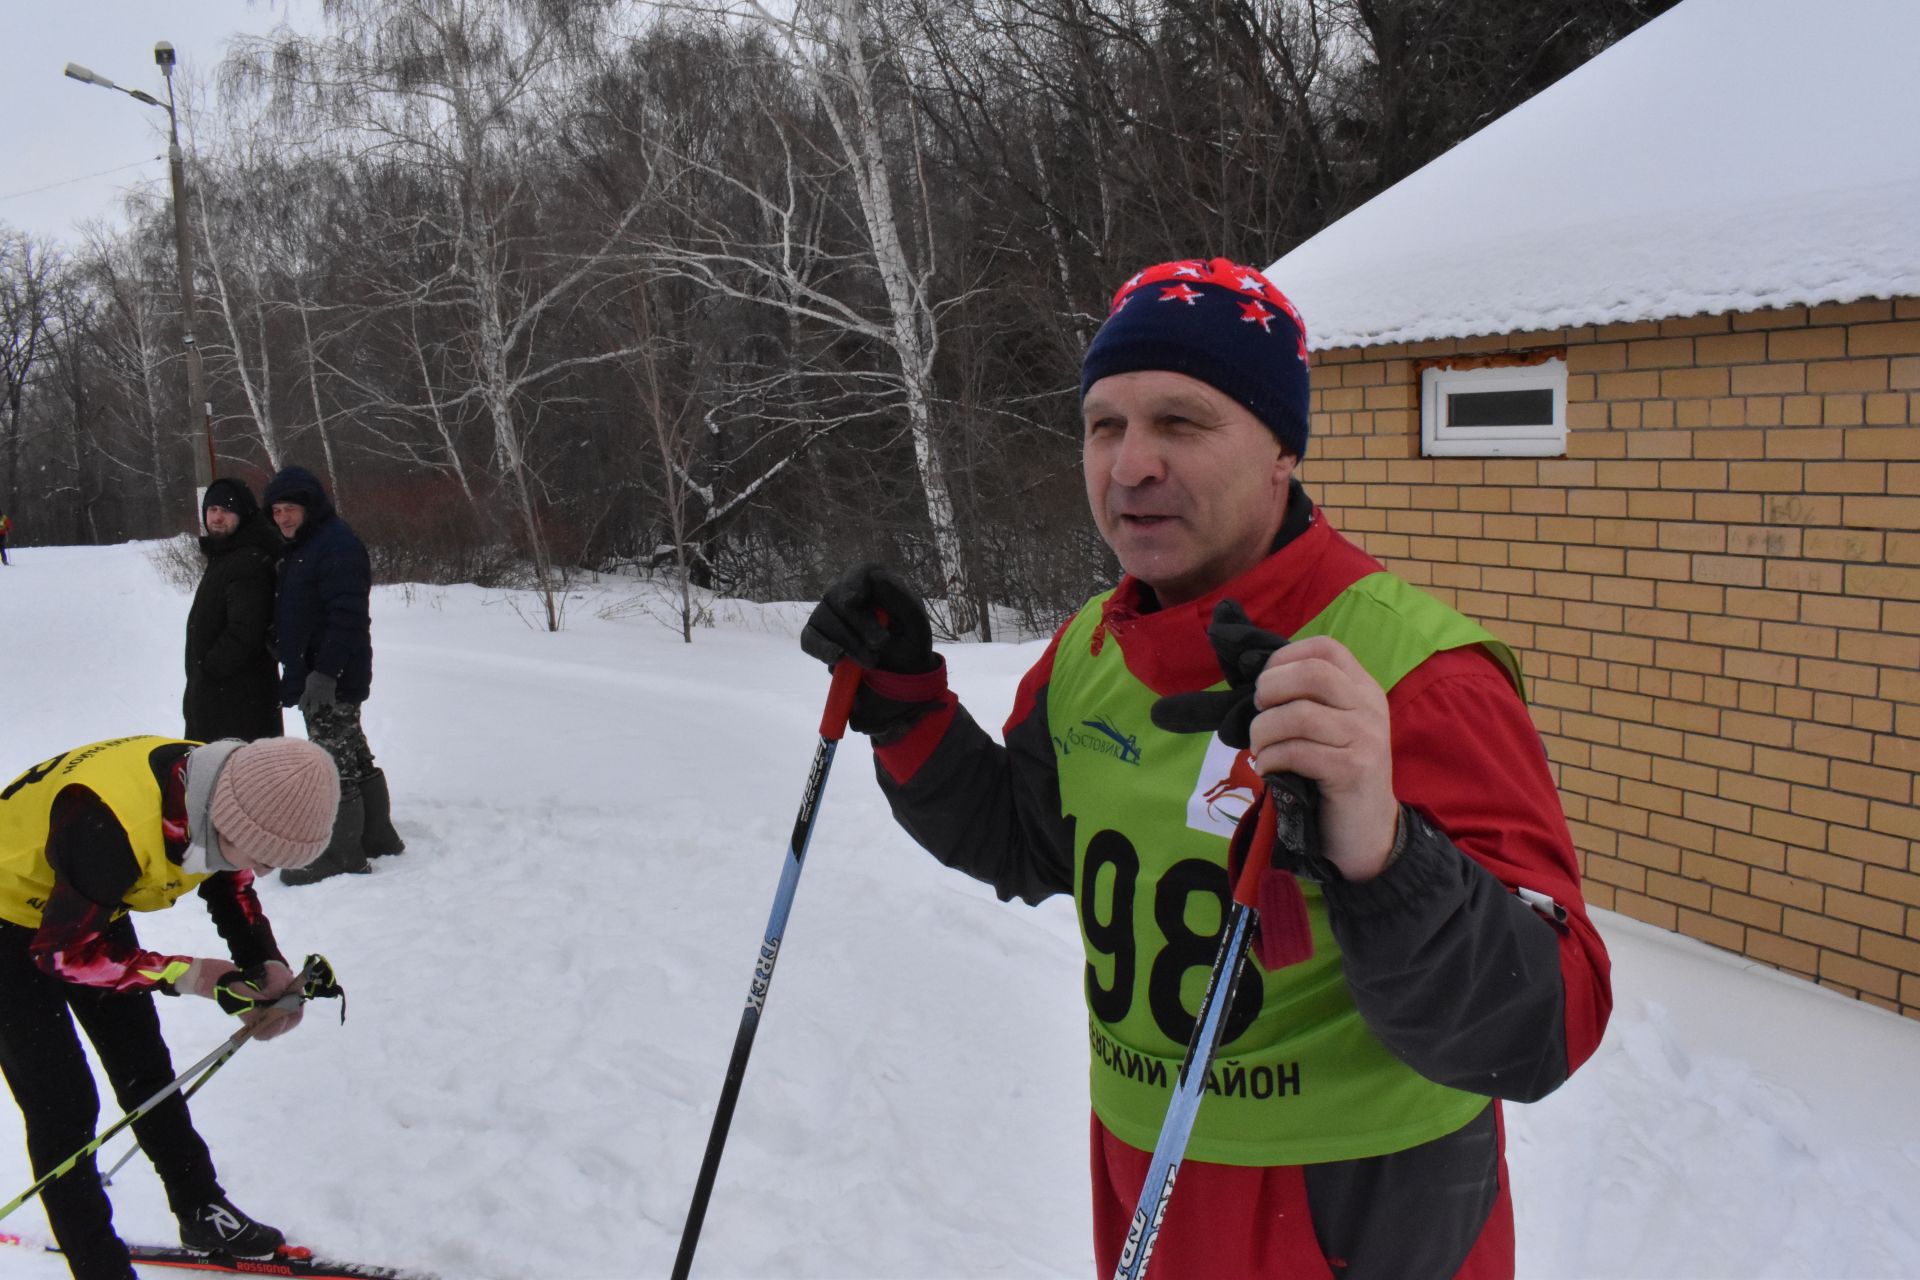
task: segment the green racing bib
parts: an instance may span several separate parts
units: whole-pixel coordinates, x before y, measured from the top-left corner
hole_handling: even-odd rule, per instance
[[[1163,733],[1149,719],[1156,694],[1129,671],[1118,636],[1090,650],[1106,595],[1086,604],[1060,639],[1047,696],[1063,806],[1075,829],[1075,898],[1085,948],[1092,1106],[1110,1132],[1139,1150],[1153,1149],[1230,909],[1227,840],[1261,786],[1247,755],[1208,735]],[[1187,1154],[1213,1163],[1264,1166],[1351,1159],[1401,1150],[1453,1132],[1481,1112],[1489,1100],[1428,1081],[1395,1058],[1368,1029],[1351,1001],[1320,888],[1303,882],[1315,949],[1310,960],[1267,974],[1247,955]],[[1491,634],[1416,588],[1382,571],[1358,580],[1292,637],[1328,634],[1344,643],[1387,689],[1435,652],[1479,643],[1496,657],[1519,687],[1519,670],[1511,652]]]

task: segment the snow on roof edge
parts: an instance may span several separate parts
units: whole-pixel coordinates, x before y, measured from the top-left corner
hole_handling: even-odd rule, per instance
[[[1398,345],[1421,342],[1489,338],[1557,330],[1727,314],[1733,314],[1864,301],[1920,298],[1920,277],[1914,277],[1910,288],[1897,288],[1891,291],[1838,286],[1829,290],[1808,290],[1801,294],[1778,291],[1731,293],[1721,300],[1725,305],[1689,305],[1687,309],[1635,304],[1657,302],[1649,297],[1606,307],[1570,307],[1529,315],[1495,327],[1482,314],[1474,320],[1436,320],[1373,332],[1343,331],[1322,335],[1312,333],[1309,319],[1309,349],[1314,352]]]
[[[1916,296],[1920,289],[1920,101],[1899,61],[1920,37],[1920,5],[1910,0],[1833,0],[1812,25],[1799,0],[1686,0],[1553,86],[1301,243],[1267,268],[1274,281],[1302,309],[1312,348],[1322,350]]]
[[[1920,296],[1920,240],[1912,210],[1920,209],[1920,178],[1793,195],[1766,207],[1729,215],[1710,207],[1660,210],[1649,221],[1618,217],[1568,224],[1494,242],[1456,244],[1451,254],[1428,255],[1419,246],[1337,257],[1318,272],[1287,269],[1302,258],[1298,249],[1267,267],[1267,273],[1302,312],[1311,349],[1323,350],[1856,301]],[[1771,247],[1763,262],[1753,257],[1757,243]]]

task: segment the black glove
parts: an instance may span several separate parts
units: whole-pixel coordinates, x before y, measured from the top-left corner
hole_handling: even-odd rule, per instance
[[[831,584],[812,612],[801,636],[802,650],[831,666],[845,655],[862,667],[905,674],[924,674],[939,665],[933,653],[930,623],[921,599],[905,581],[878,563],[866,563],[853,568]]]
[[[1216,732],[1224,744],[1244,750],[1250,747],[1250,723],[1258,712],[1254,699],[1256,679],[1274,653],[1288,642],[1285,637],[1255,626],[1238,602],[1230,599],[1217,603],[1207,634],[1230,689],[1170,695],[1158,699],[1149,712],[1153,723],[1162,730],[1177,733]],[[1318,821],[1319,795],[1317,784],[1295,773],[1266,775],[1270,803],[1275,806],[1276,834],[1271,864],[1309,880],[1323,881],[1343,879],[1335,866],[1322,856]]]
[[[1217,732],[1223,743],[1244,750],[1250,746],[1250,724],[1257,712],[1254,701],[1255,682],[1273,654],[1287,643],[1286,638],[1253,625],[1238,601],[1226,600],[1217,603],[1207,634],[1223,674],[1230,686],[1227,690],[1207,691],[1165,696],[1157,700],[1150,712],[1155,727],[1175,733]]]
[[[830,585],[800,634],[803,651],[831,666],[845,657],[864,669],[861,687],[855,695],[848,726],[871,737],[881,746],[902,737],[920,717],[939,706],[945,693],[944,663],[933,651],[930,621],[920,597],[905,581],[881,565],[869,563],[856,566]]]
[[[241,1018],[259,1040],[269,1040],[295,1028],[301,1020],[306,1001],[323,998],[339,998],[342,1002],[341,1019],[344,1023],[345,993],[326,958],[317,954],[308,956],[302,970],[296,975],[280,960],[267,961],[243,969],[229,965],[212,982],[209,990],[194,993],[211,995],[224,1011]],[[280,1007],[287,997],[298,994],[302,1001],[290,1008]],[[199,961],[195,963],[210,967],[221,962]]]
[[[243,968],[235,968],[220,976],[214,984],[213,995],[220,1008],[229,1014],[240,1015],[267,1007],[286,994],[295,982],[296,975],[284,964],[276,960]]]

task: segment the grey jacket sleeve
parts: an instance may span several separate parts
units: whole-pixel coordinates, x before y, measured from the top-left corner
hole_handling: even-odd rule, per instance
[[[1073,828],[1061,812],[1058,778],[1042,694],[1025,717],[1009,726],[1004,747],[997,743],[957,703],[932,753],[905,779],[897,782],[885,766],[876,764],[881,787],[902,827],[938,860],[992,886],[1003,901],[1017,897],[1031,904],[1072,890]]]
[[[1405,842],[1397,860],[1374,880],[1357,884],[1334,882],[1323,885],[1334,934],[1341,944],[1348,987],[1366,1024],[1398,1058],[1430,1080],[1463,1090],[1519,1102],[1535,1101],[1558,1087],[1569,1076],[1557,927],[1512,893],[1413,807],[1401,805]]]

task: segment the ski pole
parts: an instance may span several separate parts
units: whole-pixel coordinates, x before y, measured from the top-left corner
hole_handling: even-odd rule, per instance
[[[204,1071],[210,1073],[239,1050],[251,1035],[251,1027],[242,1027],[218,1047],[92,1140],[0,1209],[0,1219],[7,1217],[48,1185],[71,1170],[122,1130],[147,1114],[180,1089],[185,1082]]]
[[[1218,1049],[1243,967],[1241,963],[1258,915],[1255,906],[1258,878],[1267,858],[1257,854],[1272,847],[1275,827],[1273,806],[1281,802],[1278,793],[1261,813],[1235,888],[1234,900],[1202,999],[1201,1010],[1180,1068],[1113,1280],[1142,1280],[1164,1219],[1204,1093],[1212,1061]]]
[[[338,997],[342,1000],[342,1022],[345,1014],[345,991],[337,985],[330,965],[323,956],[310,955],[295,982],[305,1000]],[[182,1094],[183,1103],[191,1100],[228,1059],[222,1058],[204,1071]],[[139,1148],[137,1139],[101,1178],[102,1186],[111,1187],[113,1178]]]
[[[195,1088],[234,1055],[253,1035],[253,1026],[243,1026],[212,1051],[132,1110],[0,1209],[0,1219],[4,1219],[50,1184],[70,1171],[120,1132],[145,1116],[196,1077],[201,1077]],[[321,956],[313,955],[284,995],[269,1007],[292,1010],[310,998],[344,996],[327,961]]]
[[[830,687],[819,728],[819,740],[788,847],[764,939],[760,947],[737,1035],[672,1273],[672,1280],[687,1280],[748,1059],[769,988],[821,797],[838,743],[843,736],[861,676],[861,668],[849,658],[841,658],[833,667]]]
[[[199,1090],[233,1055],[228,1054],[219,1058],[206,1068],[181,1094],[183,1104],[191,1100]],[[112,1179],[140,1148],[136,1139],[111,1168],[101,1175],[102,1187],[112,1187]],[[181,1080],[192,1073],[183,1073]]]

